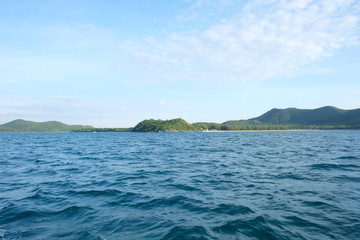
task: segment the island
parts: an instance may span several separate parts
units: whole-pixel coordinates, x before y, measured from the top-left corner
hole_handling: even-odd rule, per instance
[[[311,130],[340,129],[360,129],[360,109],[346,110],[330,106],[313,109],[302,109],[292,108],[280,109],[274,108],[258,117],[245,120],[232,120],[221,123],[209,122],[197,122],[192,124],[180,118],[168,120],[159,120],[149,119],[139,122],[135,127],[127,128],[95,128],[91,126],[77,125],[68,125],[57,121],[41,122],[37,122],[27,121],[19,119],[11,122],[0,125],[0,132],[190,132],[213,131],[233,131],[256,130]]]
[[[78,131],[82,129],[85,129],[92,128],[91,126],[81,125],[71,125],[65,124],[61,122],[56,121],[38,122],[30,121],[19,119],[0,125],[0,132],[65,132]]]
[[[199,130],[195,128],[195,126],[191,124],[180,118],[176,118],[178,119],[166,120],[156,120],[152,119],[148,120],[145,120],[137,124],[132,130],[134,132],[193,132]]]

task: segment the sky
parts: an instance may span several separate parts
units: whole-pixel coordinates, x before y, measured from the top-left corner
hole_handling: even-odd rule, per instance
[[[56,120],[69,124],[84,124],[96,127],[130,127],[145,119],[163,119],[182,118],[191,123],[204,121],[215,122],[253,118],[271,109],[292,107],[310,109],[325,106],[334,106],[345,109],[360,108],[360,1],[356,0],[190,0],[75,0],[0,0],[0,124],[17,119],[36,121]]]

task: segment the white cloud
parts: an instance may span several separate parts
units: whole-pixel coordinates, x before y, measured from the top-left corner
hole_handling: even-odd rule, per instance
[[[347,0],[328,1],[324,0],[296,0],[292,1],[278,0],[267,1],[257,0],[249,3],[231,15],[203,29],[179,33],[175,32],[169,35],[161,37],[151,37],[141,42],[134,42],[126,46],[130,50],[135,61],[139,64],[142,74],[149,79],[176,80],[223,81],[236,82],[267,79],[297,75],[307,71],[306,66],[333,54],[336,50],[358,44],[359,38],[359,5],[355,1]],[[202,1],[196,1],[194,6],[201,6]]]

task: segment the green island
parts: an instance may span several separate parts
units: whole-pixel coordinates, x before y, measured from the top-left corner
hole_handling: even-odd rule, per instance
[[[56,121],[38,122],[28,121],[20,119],[19,119],[0,125],[0,132],[67,132],[76,131],[87,128],[92,128],[91,126],[79,125],[68,125],[61,122]]]
[[[205,122],[190,123],[180,118],[169,120],[158,120],[150,119],[139,122],[135,127],[129,128],[95,128],[91,126],[77,125],[68,125],[57,121],[39,122],[26,121],[21,119],[13,121],[0,125],[0,132],[184,132],[217,131],[271,130],[315,130],[338,129],[360,129],[360,109],[345,110],[329,106],[313,109],[299,109],[295,108],[277,109],[275,108],[258,117],[245,120],[235,120],[227,121],[223,123]]]
[[[163,121],[164,120],[156,120],[152,119],[148,120],[145,120],[137,124],[132,130],[134,132],[190,132],[197,131],[197,130],[194,125],[191,124],[180,118],[176,118],[178,119],[167,120]]]

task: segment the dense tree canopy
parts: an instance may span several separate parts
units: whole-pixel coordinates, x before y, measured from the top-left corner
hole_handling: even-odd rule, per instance
[[[316,109],[298,109],[294,108],[280,109],[273,109],[258,117],[247,120],[239,120],[227,121],[223,123],[205,122],[200,122],[191,124],[180,118],[169,120],[157,120],[151,119],[145,120],[139,123],[133,128],[95,128],[90,126],[74,125],[68,125],[57,121],[41,122],[34,122],[22,120],[17,120],[4,124],[0,125],[0,132],[68,132],[72,131],[81,132],[122,132],[126,131],[141,132],[185,132],[209,130],[276,130],[301,129],[360,129],[360,109],[348,110],[344,110],[333,107],[323,107]]]
[[[180,118],[176,118],[178,119],[166,120],[155,120],[153,119],[145,120],[139,123],[133,128],[133,132],[183,132],[196,131],[195,127],[191,124]]]
[[[55,121],[41,122],[35,122],[18,119],[7,123],[2,125],[0,125],[0,132],[68,132],[85,128],[91,128],[90,126],[76,125],[69,125],[59,122]]]

